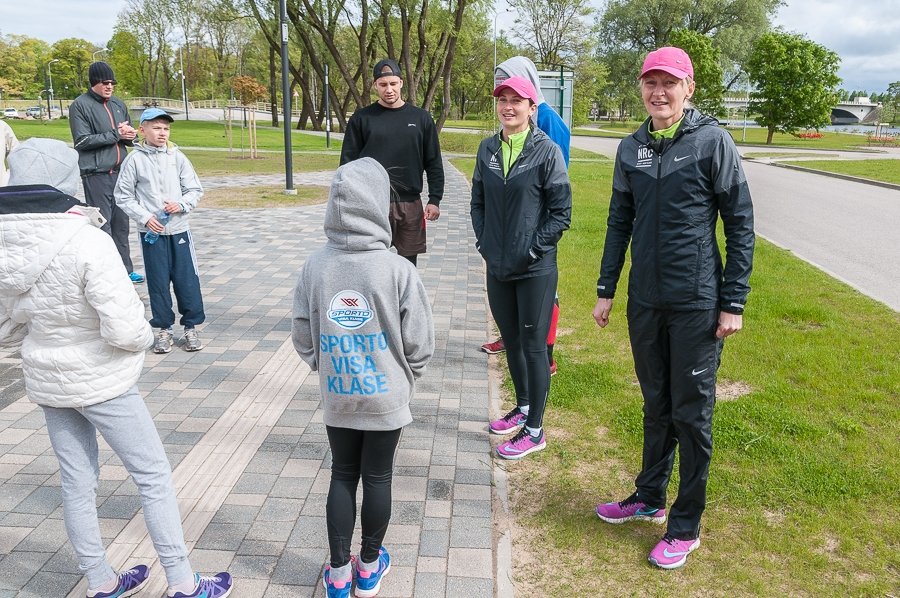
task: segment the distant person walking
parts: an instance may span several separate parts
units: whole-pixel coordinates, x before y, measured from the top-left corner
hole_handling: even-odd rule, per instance
[[[390,186],[387,172],[374,159],[364,158],[340,166],[334,177],[324,223],[327,243],[307,258],[299,274],[294,299],[292,336],[295,349],[312,370],[318,372],[326,430],[332,455],[331,480],[325,509],[331,560],[322,579],[328,598],[348,598],[354,577],[357,597],[373,597],[378,593],[383,577],[391,570],[391,558],[383,543],[391,515],[391,489],[394,459],[403,427],[413,422],[409,405],[415,393],[415,380],[421,376],[435,349],[434,330],[429,298],[414,266],[390,252]],[[353,567],[350,550],[356,518],[357,490],[361,478],[363,485],[361,514],[362,532],[360,554]]]
[[[374,157],[387,171],[392,182],[390,220],[392,243],[398,253],[416,265],[418,254],[426,252],[426,221],[436,221],[440,215],[439,205],[443,196],[444,174],[437,130],[430,113],[401,99],[403,84],[399,64],[391,58],[379,61],[374,68],[374,89],[379,97],[378,101],[356,111],[349,120],[343,142],[340,163],[344,164],[362,157]],[[427,175],[429,200],[423,211],[421,196],[423,186],[423,172]]]
[[[115,204],[114,191],[120,167],[136,136],[136,131],[131,125],[127,108],[121,100],[112,95],[116,81],[112,68],[105,62],[99,61],[91,64],[88,71],[91,88],[76,99],[69,108],[69,123],[75,148],[79,155],[79,165],[87,204],[98,208],[106,221],[102,229],[111,235],[132,282],[143,283],[145,278],[135,271],[130,254],[129,236],[130,228],[128,216]]]
[[[560,148],[531,122],[537,108],[537,92],[529,79],[510,77],[496,86],[493,93],[498,98],[496,110],[502,126],[501,132],[483,140],[478,149],[473,177],[470,210],[477,249],[485,260],[487,293],[490,307],[506,346],[508,366],[516,394],[516,405],[508,414],[488,424],[494,434],[517,433],[497,448],[498,456],[507,459],[518,459],[547,447],[542,422],[550,387],[550,373],[546,341],[553,311],[552,307],[558,279],[557,244],[570,223],[572,195],[570,183]]]
[[[642,98],[649,116],[636,132],[621,141],[616,157],[606,236],[597,289],[598,299],[592,315],[601,329],[609,323],[613,300],[630,243],[631,265],[628,288],[627,318],[635,369],[644,399],[642,468],[635,481],[636,491],[625,500],[597,505],[596,514],[609,524],[640,520],[663,524],[666,520],[666,493],[678,448],[680,488],[670,511],[667,532],[649,554],[649,562],[667,570],[683,566],[689,554],[700,546],[700,519],[706,505],[706,490],[712,451],[712,420],[716,394],[716,380],[724,339],[741,329],[754,253],[753,206],[739,155],[730,135],[713,119],[685,106],[695,90],[692,62],[686,52],[676,47],[664,47],[647,54],[639,78]],[[716,235],[718,218],[724,223],[726,259],[723,267]]]

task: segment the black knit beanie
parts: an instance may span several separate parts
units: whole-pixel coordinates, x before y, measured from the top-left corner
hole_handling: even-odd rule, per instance
[[[102,81],[112,80],[115,81],[115,77],[112,69],[106,62],[98,61],[89,65],[89,80],[92,87]]]

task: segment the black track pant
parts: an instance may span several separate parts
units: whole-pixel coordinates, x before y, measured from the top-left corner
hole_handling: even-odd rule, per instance
[[[550,385],[550,373],[547,352],[547,339],[551,323],[558,273],[556,270],[549,274],[524,279],[500,281],[487,272],[486,283],[490,308],[505,344],[507,360],[519,406],[530,405],[526,425],[532,428],[541,427]]]
[[[116,204],[114,198],[114,191],[118,176],[118,172],[82,176],[83,185],[86,201],[89,206],[97,207],[108,222],[101,228],[112,237],[128,273],[134,272],[134,268],[130,255],[129,235],[130,231],[130,223],[127,215]]]
[[[720,360],[722,341],[715,338],[719,310],[677,311],[648,309],[629,302],[627,310],[629,332],[636,372],[644,399],[644,435],[642,469],[635,482],[640,499],[651,507],[664,508],[666,504],[666,491],[678,445],[680,483],[677,497],[669,512],[668,532],[677,539],[692,539],[698,537],[701,516],[706,504],[706,489],[712,450],[712,418],[715,401],[716,374]]]
[[[332,568],[345,566],[350,560],[351,541],[356,519],[356,493],[360,476],[363,482],[363,494],[361,510],[361,523],[362,531],[360,557],[363,562],[371,563],[377,559],[391,516],[391,489],[394,457],[400,438],[402,429],[387,431],[366,431],[326,426],[327,433],[332,454],[332,474],[326,507],[326,515]]]

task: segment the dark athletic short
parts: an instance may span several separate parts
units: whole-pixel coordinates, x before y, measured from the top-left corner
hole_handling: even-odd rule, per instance
[[[390,222],[392,237],[392,245],[396,248],[398,255],[405,256],[417,255],[426,252],[426,235],[424,209],[420,198],[413,201],[392,201],[390,205]]]

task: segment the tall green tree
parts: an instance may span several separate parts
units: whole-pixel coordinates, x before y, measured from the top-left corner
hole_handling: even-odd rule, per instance
[[[603,55],[628,49],[642,54],[662,46],[671,45],[670,37],[676,30],[687,29],[708,37],[721,53],[722,65],[728,75],[724,87],[730,90],[738,79],[749,50],[754,40],[771,28],[770,21],[784,1],[780,0],[608,0],[605,11],[599,22],[598,47]]]
[[[549,67],[562,64],[571,66],[586,49],[590,31],[586,21],[596,13],[587,0],[546,0],[542,3],[531,0],[509,0],[509,5],[516,13],[514,32],[525,50],[525,54],[534,56],[536,63]]]
[[[685,50],[690,56],[694,71],[694,79],[696,83],[695,92],[690,102],[703,113],[722,118],[726,113],[724,102],[723,70],[720,65],[720,53],[712,44],[709,38],[695,31],[684,29],[674,31],[670,36],[669,44]]]
[[[799,35],[776,31],[761,36],[754,45],[746,67],[754,90],[750,93],[749,111],[758,114],[757,122],[768,129],[767,144],[771,144],[775,131],[793,133],[800,129],[821,127],[829,123],[832,108],[838,100],[838,86],[842,80],[837,76],[840,60],[837,54],[818,44]]]
[[[83,39],[77,38],[65,38],[54,43],[51,48],[51,59],[60,60],[52,65],[54,94],[58,98],[72,98],[81,93],[87,86],[87,71],[92,58],[92,52],[97,48],[94,44]]]

